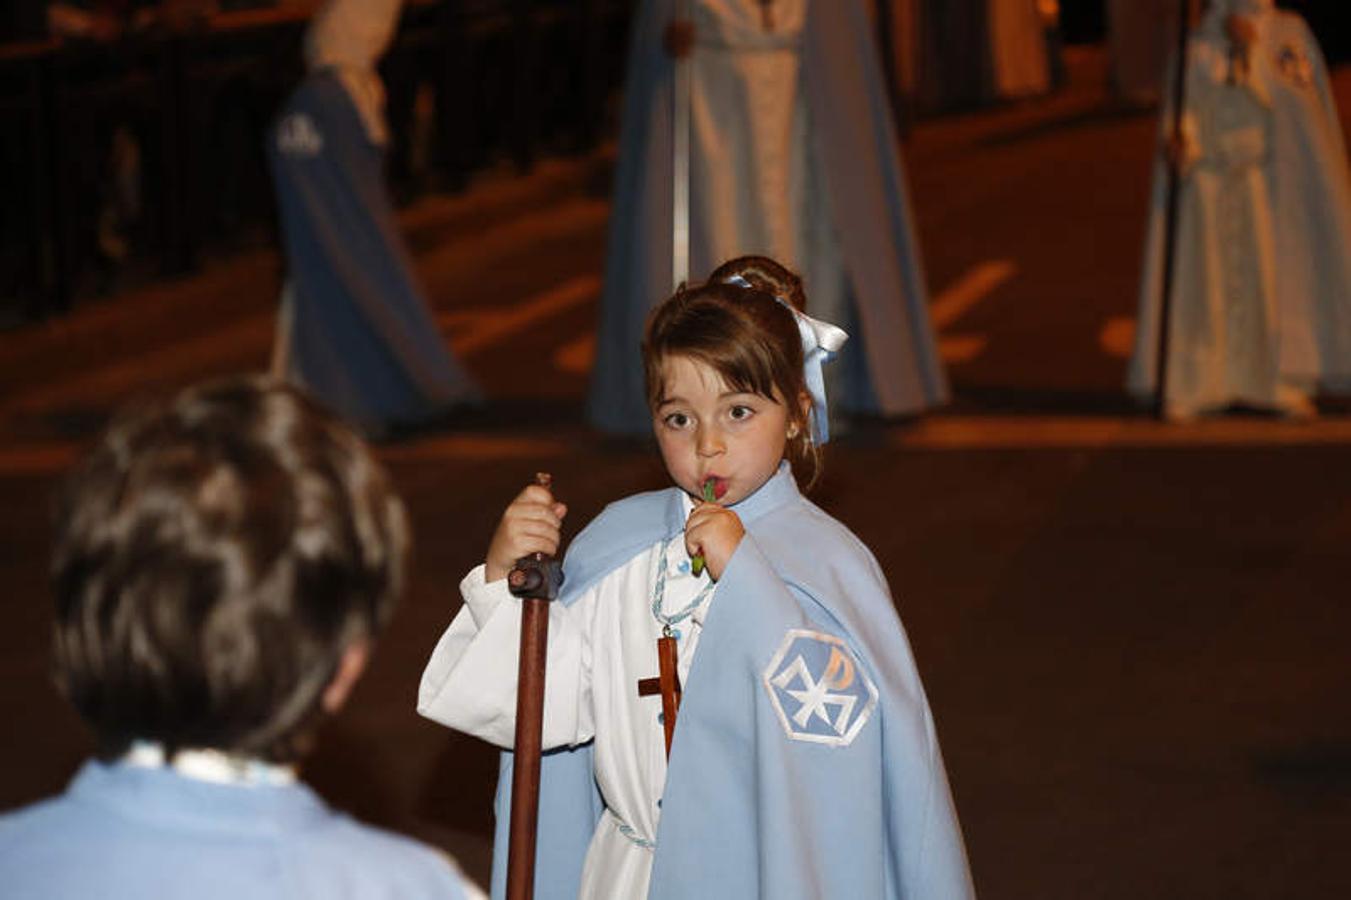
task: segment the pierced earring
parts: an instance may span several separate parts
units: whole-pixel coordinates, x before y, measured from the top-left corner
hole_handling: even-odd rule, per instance
[[[787,438],[791,440],[797,437],[798,431],[798,426],[794,423],[795,424],[790,424],[787,430]]]

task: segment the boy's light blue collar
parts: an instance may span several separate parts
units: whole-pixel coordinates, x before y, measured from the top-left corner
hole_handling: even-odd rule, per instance
[[[131,768],[154,769],[171,768],[189,779],[213,783],[255,787],[262,786],[288,786],[298,781],[295,767],[270,763],[249,757],[243,757],[211,749],[181,749],[170,758],[160,743],[137,740],[118,762]]]

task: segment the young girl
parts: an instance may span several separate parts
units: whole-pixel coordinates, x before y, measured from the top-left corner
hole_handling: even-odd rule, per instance
[[[838,329],[806,319],[771,294],[735,283],[711,282],[673,295],[649,320],[643,350],[653,428],[674,487],[615,502],[575,538],[566,557],[563,596],[551,606],[545,712],[542,774],[537,896],[567,898],[855,897],[965,898],[973,895],[959,830],[924,693],[883,576],[871,554],[849,531],[801,496],[793,473],[809,482],[816,475],[824,399],[818,391],[820,363],[845,337]],[[556,552],[565,508],[543,487],[531,486],[508,506],[482,564],[460,584],[466,602],[427,663],[418,698],[421,714],[509,749],[513,737],[520,610],[503,579],[517,558],[533,551]],[[675,637],[683,696],[668,762],[661,697],[638,686],[658,672],[657,639]],[[503,891],[511,753],[502,754],[493,894]]]

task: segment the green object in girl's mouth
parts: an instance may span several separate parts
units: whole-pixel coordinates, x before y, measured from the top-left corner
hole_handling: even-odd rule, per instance
[[[719,481],[713,477],[709,477],[702,483],[702,497],[705,502],[715,502],[718,498]],[[701,576],[705,566],[705,560],[702,554],[697,554],[691,557],[691,570],[696,577]]]

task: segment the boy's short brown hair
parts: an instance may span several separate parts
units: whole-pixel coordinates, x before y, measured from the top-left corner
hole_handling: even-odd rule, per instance
[[[292,388],[259,378],[226,380],[189,388],[175,398],[119,417],[67,479],[58,499],[52,577],[55,599],[54,653],[57,683],[98,736],[104,756],[119,754],[135,739],[159,742],[170,752],[183,747],[206,747],[280,761],[297,757],[342,655],[352,643],[376,636],[401,589],[409,538],[405,513],[384,472],[357,435]]]

